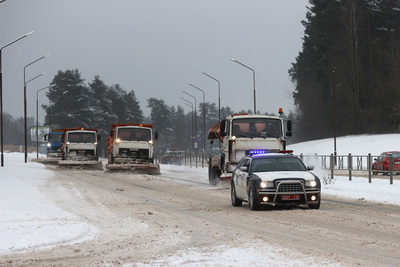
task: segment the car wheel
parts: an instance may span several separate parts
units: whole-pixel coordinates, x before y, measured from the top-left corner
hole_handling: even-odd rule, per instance
[[[319,198],[317,203],[315,204],[309,204],[309,208],[312,209],[319,209],[320,207],[321,197],[319,194]]]
[[[243,201],[237,198],[236,192],[233,180],[231,183],[231,200],[232,206],[236,207],[241,206],[242,206]]]
[[[256,190],[252,184],[250,184],[248,195],[249,200],[248,198],[249,205],[251,210],[259,210],[260,208],[260,202],[259,204],[258,196]]]

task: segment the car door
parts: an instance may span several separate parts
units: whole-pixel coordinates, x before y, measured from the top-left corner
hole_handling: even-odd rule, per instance
[[[246,188],[247,184],[247,180],[249,168],[250,160],[248,159],[243,159],[238,166],[237,173],[236,172],[237,178],[237,193],[240,198],[245,199],[247,198],[247,190]]]

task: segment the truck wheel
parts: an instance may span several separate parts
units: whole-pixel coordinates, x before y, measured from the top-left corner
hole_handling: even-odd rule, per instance
[[[259,202],[257,194],[255,189],[253,185],[251,183],[250,185],[248,195],[249,206],[251,210],[259,210],[260,208],[260,202]]]
[[[237,198],[236,192],[233,180],[231,183],[231,198],[232,206],[237,207],[242,206],[243,201]]]
[[[108,164],[113,164],[114,162],[114,160],[112,154],[110,154],[112,153],[108,154]]]
[[[217,185],[220,179],[220,175],[219,172],[213,169],[212,168],[210,163],[208,167],[209,168],[208,171],[209,181],[210,185],[214,186]],[[211,158],[210,161],[211,163]]]
[[[218,184],[219,180],[219,176],[217,171],[211,169],[209,172],[209,181],[210,185],[214,186]]]

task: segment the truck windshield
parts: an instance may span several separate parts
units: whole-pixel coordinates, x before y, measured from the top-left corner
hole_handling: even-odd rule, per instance
[[[68,136],[68,142],[75,143],[95,143],[96,141],[96,135],[95,133],[81,132],[76,132],[72,133],[69,133]]]
[[[232,125],[232,135],[239,137],[282,137],[282,129],[281,120],[277,119],[267,118],[247,118],[245,119],[237,119],[233,120]]]
[[[48,142],[54,142],[52,143],[61,142],[62,140],[62,134],[53,134],[49,133],[48,136]]]
[[[141,128],[119,128],[118,131],[118,135],[117,135],[120,140],[131,141],[150,141],[151,139],[151,134],[149,129]]]

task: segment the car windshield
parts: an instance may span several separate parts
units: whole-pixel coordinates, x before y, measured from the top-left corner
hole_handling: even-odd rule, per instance
[[[400,158],[400,152],[394,152],[390,153],[386,153],[388,154],[385,156],[389,157],[392,156],[390,157],[396,158]]]
[[[303,163],[298,158],[294,157],[268,157],[264,158],[257,158],[253,159],[251,168],[252,172],[262,172],[283,171],[306,171],[307,169]]]

